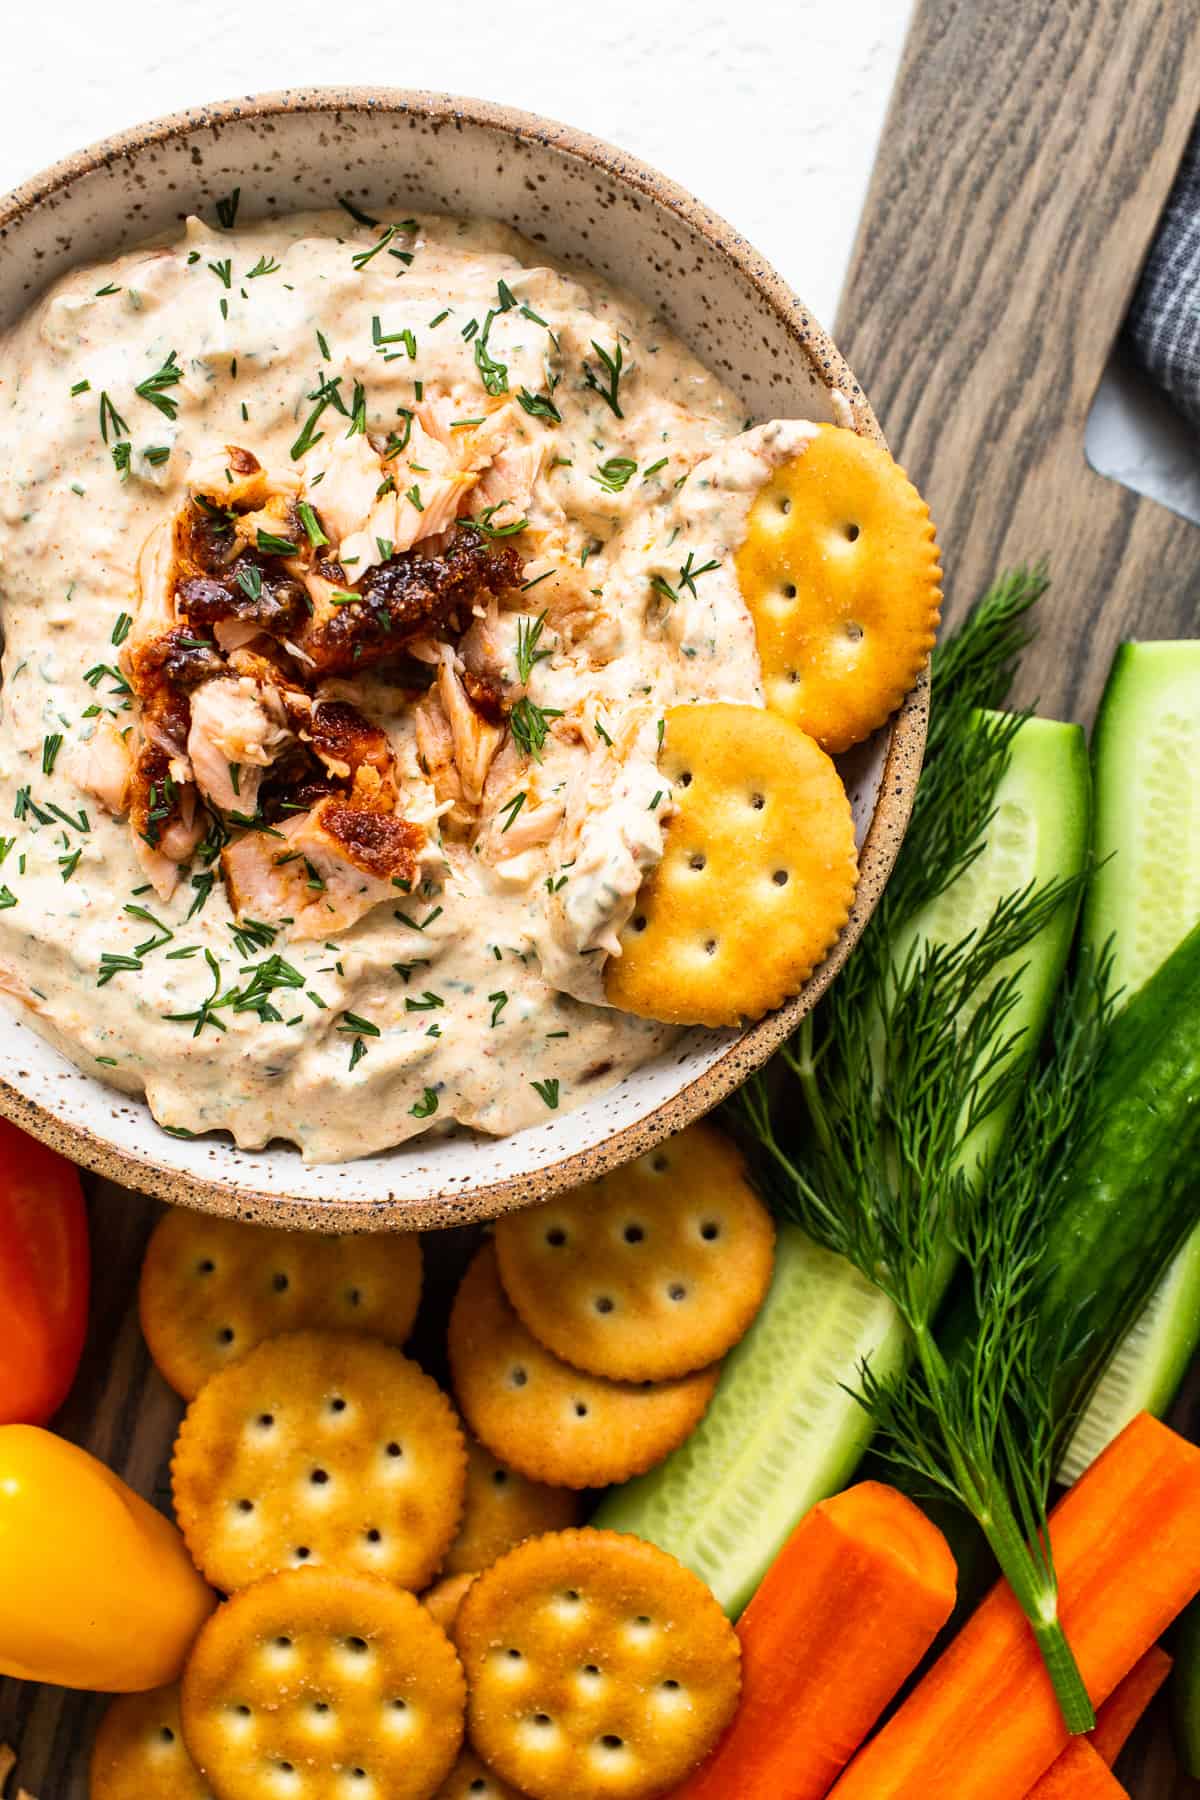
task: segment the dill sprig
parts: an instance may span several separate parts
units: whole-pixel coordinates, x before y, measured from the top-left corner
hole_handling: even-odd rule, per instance
[[[967,869],[985,845],[998,783],[1024,715],[997,714],[1030,633],[1028,614],[1047,586],[1041,570],[1017,570],[989,592],[933,659],[934,709],[925,769],[898,864],[859,946],[818,1012],[804,1021],[771,1082],[756,1077],[743,1092],[741,1112],[767,1159],[782,1208],[826,1248],[845,1257],[888,1297],[908,1332],[908,1365],[886,1382],[864,1365],[858,1397],[883,1428],[883,1451],[965,1508],[982,1528],[1036,1635],[1070,1729],[1088,1729],[1093,1710],[1061,1624],[1046,1519],[1056,1436],[1048,1396],[1055,1366],[1068,1346],[1041,1342],[1032,1300],[1045,1192],[1073,1146],[1107,1022],[1104,968],[1082,967],[1058,1013],[1053,1058],[1033,1077],[1015,1055],[1022,954],[1061,907],[1075,904],[1082,878],[1031,884],[1000,899],[984,924],[954,943],[931,942],[919,929],[919,915]],[[969,1259],[978,1325],[967,1352],[949,1361],[934,1337],[935,1320],[958,1254]],[[1000,1157],[987,1166],[972,1151],[973,1133],[1021,1096]]]

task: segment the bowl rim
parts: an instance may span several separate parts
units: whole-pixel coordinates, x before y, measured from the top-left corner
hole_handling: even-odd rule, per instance
[[[860,877],[850,918],[830,953],[795,997],[739,1034],[713,1062],[645,1116],[584,1149],[570,1150],[533,1172],[417,1200],[393,1193],[375,1200],[313,1201],[223,1176],[200,1176],[158,1163],[152,1145],[144,1157],[119,1149],[88,1126],[65,1121],[0,1076],[0,1115],[93,1173],[172,1203],[229,1217],[248,1216],[277,1226],[338,1232],[435,1229],[497,1217],[604,1174],[707,1113],[769,1059],[821,997],[858,941],[884,888],[905,834],[921,766],[929,709],[928,665],[890,722],[890,733],[873,814],[859,854]],[[351,85],[283,89],[182,109],[121,131],[62,158],[0,197],[0,234],[83,177],[190,134],[288,114],[364,113],[418,117],[435,126],[475,125],[579,159],[614,181],[672,212],[735,267],[771,310],[824,389],[843,395],[858,431],[883,445],[885,440],[863,390],[831,339],[772,265],[727,221],[653,166],[581,129],[503,104],[429,90]]]

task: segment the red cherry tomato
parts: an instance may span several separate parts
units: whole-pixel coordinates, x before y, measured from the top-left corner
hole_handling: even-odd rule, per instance
[[[64,1401],[76,1373],[86,1335],[90,1263],[86,1210],[76,1167],[6,1121],[0,1120],[0,1343],[0,1424],[44,1424]]]

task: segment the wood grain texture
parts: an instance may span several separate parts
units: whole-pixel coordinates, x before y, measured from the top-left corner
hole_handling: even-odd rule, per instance
[[[1196,629],[1198,544],[1194,526],[1089,469],[1082,449],[1087,415],[1200,102],[1200,4],[1187,0],[922,0],[910,36],[885,127],[835,335],[866,388],[893,448],[930,501],[946,555],[951,620],[1007,564],[1048,555],[1056,584],[1037,657],[1027,665],[1022,693],[1049,713],[1090,720],[1116,642],[1123,636],[1170,637]]]
[[[1124,637],[1194,637],[1200,624],[1200,534],[1195,525],[1092,471],[1083,450],[1086,420],[1200,104],[1200,0],[921,0],[905,49],[834,335],[867,390],[890,444],[930,502],[943,546],[951,623],[1005,565],[1048,557],[1053,584],[1036,653],[1027,659],[1017,695],[1046,713],[1090,724],[1116,644]],[[1134,1800],[1199,1800],[1200,1786],[1177,1771],[1161,1703],[1118,1767]],[[1200,1441],[1200,1368],[1175,1407],[1172,1422]]]
[[[921,0],[902,65],[854,258],[836,338],[865,382],[893,446],[931,500],[946,554],[951,620],[1005,563],[1049,555],[1055,583],[1039,655],[1024,677],[1024,695],[1052,714],[1089,720],[1118,638],[1195,634],[1200,586],[1200,537],[1193,526],[1091,472],[1082,453],[1085,418],[1200,99],[1200,0]],[[136,1324],[135,1293],[139,1256],[158,1206],[100,1181],[91,1188],[97,1289],[84,1368],[60,1426],[165,1506],[169,1449],[181,1408],[150,1366]],[[0,1736],[20,1749],[19,1780],[41,1800],[86,1800],[88,1747],[103,1701],[54,1689],[0,1681]],[[1119,1770],[1135,1800],[1198,1800],[1200,1788],[1178,1775],[1162,1723],[1133,1742]],[[462,1242],[445,1241],[433,1263],[434,1310],[462,1256]],[[1200,1371],[1174,1419],[1200,1433]]]

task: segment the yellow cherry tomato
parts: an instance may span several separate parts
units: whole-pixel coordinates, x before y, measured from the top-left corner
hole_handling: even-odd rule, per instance
[[[71,1443],[35,1426],[0,1426],[0,1674],[70,1687],[113,1692],[140,1691],[175,1680],[196,1634],[215,1604],[215,1596],[193,1566],[178,1530],[95,1458]]]

